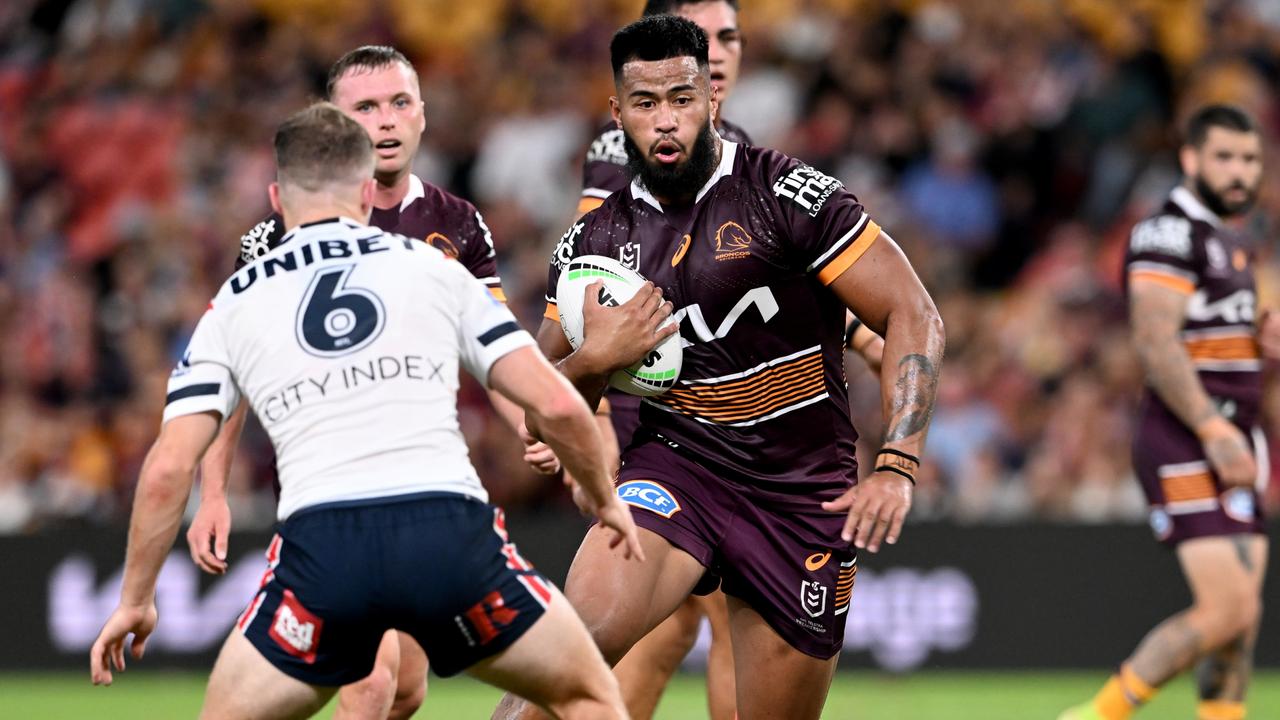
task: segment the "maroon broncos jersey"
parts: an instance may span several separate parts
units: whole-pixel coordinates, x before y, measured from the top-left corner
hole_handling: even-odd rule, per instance
[[[382,230],[426,241],[460,262],[500,300],[506,301],[497,269],[496,255],[491,234],[479,212],[471,203],[422,180],[411,174],[409,192],[398,207],[386,209],[373,208],[369,224]],[[236,269],[276,248],[285,234],[284,222],[279,214],[274,213],[242,236],[240,250],[236,262]]]
[[[765,487],[792,493],[846,486],[856,481],[855,432],[850,421],[842,359],[845,306],[826,286],[853,264],[881,234],[857,200],[840,182],[776,151],[723,141],[719,167],[689,208],[665,209],[636,181],[575,223],[558,244],[549,269],[547,318],[558,319],[555,292],[560,272],[573,257],[592,254],[617,258],[663,289],[665,298],[674,304],[685,344],[681,377],[672,390],[641,402],[640,427],[709,464],[730,468]]]
[[[1188,190],[1179,186],[1155,215],[1134,226],[1126,258],[1126,288],[1132,279],[1147,279],[1188,295],[1181,337],[1203,384],[1225,416],[1247,431],[1259,422],[1262,365],[1254,327],[1256,296],[1252,265],[1254,261],[1253,250],[1246,237],[1228,228]],[[1148,387],[1146,403],[1163,410],[1163,402]]]
[[[626,188],[631,181],[626,168],[627,159],[623,131],[612,121],[600,128],[586,155],[583,170],[583,188],[578,211],[584,213],[596,208],[610,195]],[[743,129],[726,121],[722,121],[717,129],[722,138],[743,145],[752,145],[751,139]]]

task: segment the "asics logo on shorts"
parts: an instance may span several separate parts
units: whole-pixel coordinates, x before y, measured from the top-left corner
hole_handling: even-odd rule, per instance
[[[831,557],[831,553],[828,551],[813,554],[806,558],[805,563],[806,569],[811,572],[815,572],[823,568]]]
[[[679,504],[667,489],[655,482],[644,480],[623,482],[617,488],[618,496],[627,504],[648,510],[667,518],[671,517],[681,509]]]

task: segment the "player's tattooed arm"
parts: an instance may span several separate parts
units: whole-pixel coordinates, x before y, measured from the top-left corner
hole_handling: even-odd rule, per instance
[[[941,318],[932,300],[903,253],[888,235],[882,232],[861,258],[835,280],[830,286],[866,326],[882,337],[881,366],[882,405],[886,421],[883,434],[884,445],[917,457],[922,453],[928,425],[932,416],[944,350],[945,334]]]
[[[936,397],[945,340],[942,320],[935,305],[903,253],[887,234],[881,233],[861,257],[830,284],[831,289],[869,328],[884,337],[881,366],[882,404],[886,421],[884,434],[886,466],[834,501],[822,504],[827,511],[848,513],[842,539],[876,553],[882,541],[895,544],[911,505],[912,491],[910,478],[923,448]],[[906,460],[904,468],[893,460]]]
[[[1179,336],[1184,321],[1187,295],[1154,282],[1135,278],[1131,284],[1129,312],[1134,345],[1145,374],[1146,382],[1175,416],[1196,433],[1215,472],[1226,485],[1243,486],[1254,483],[1256,470],[1248,440],[1234,424],[1221,415],[1199,379],[1194,365]]]
[[[892,445],[907,440],[925,431],[932,416],[934,399],[936,395],[939,369],[936,362],[923,354],[913,353],[902,358],[898,364],[898,372],[894,393],[891,400],[893,404],[891,418],[885,433],[884,445]]]

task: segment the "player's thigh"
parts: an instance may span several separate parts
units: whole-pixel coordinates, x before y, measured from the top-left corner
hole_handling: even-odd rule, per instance
[[[224,644],[211,674],[201,715],[202,720],[237,720],[248,717],[261,718],[303,718],[311,716],[328,701],[336,689],[309,685],[285,674],[269,663],[240,632],[233,630]]]
[[[566,581],[565,594],[610,663],[616,663],[632,645],[672,613],[688,596],[705,573],[705,569],[692,555],[675,547],[658,534],[642,527],[637,529],[646,558],[644,562],[625,559],[621,546],[609,548],[611,532],[596,525],[589,530],[573,562]]]
[[[614,706],[620,706],[621,702],[616,682],[594,642],[580,619],[560,592],[552,588],[552,598],[543,614],[523,635],[504,650],[471,666],[466,672],[476,678],[524,698],[546,709],[550,710],[578,700],[591,699]]]
[[[1267,558],[1267,538],[1261,535],[1200,536],[1180,543],[1177,548],[1177,555],[1197,605],[1224,610],[1257,601]]]
[[[736,692],[739,720],[753,720],[757,718],[786,718],[790,720],[816,720],[821,714],[838,659],[838,654],[826,659],[819,659],[795,649],[770,626],[761,615],[740,599],[729,597],[727,601],[737,679]]]
[[[428,657],[420,644],[408,633],[393,631],[398,642],[399,658],[397,695],[404,695],[426,684],[429,665]]]
[[[730,642],[729,621],[727,602],[727,597],[721,590],[717,590],[704,596],[694,596],[693,601],[697,606],[701,615],[705,615],[711,628],[713,642]]]

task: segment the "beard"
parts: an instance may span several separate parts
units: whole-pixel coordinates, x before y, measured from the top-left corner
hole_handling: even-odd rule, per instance
[[[1236,216],[1248,212],[1253,206],[1257,198],[1258,186],[1250,188],[1237,180],[1220,191],[1214,188],[1201,176],[1197,175],[1194,179],[1195,190],[1206,206],[1217,215],[1224,218]],[[1233,189],[1240,189],[1246,192],[1246,199],[1236,202],[1226,201],[1225,193]]]
[[[669,165],[650,160],[633,141],[629,134],[624,132],[624,147],[626,152],[628,173],[655,197],[671,201],[695,197],[697,193],[706,183],[714,172],[718,161],[715,144],[718,138],[709,118],[696,137],[691,151],[681,146],[687,157],[683,162]],[[673,142],[680,143],[669,138],[663,138]]]

